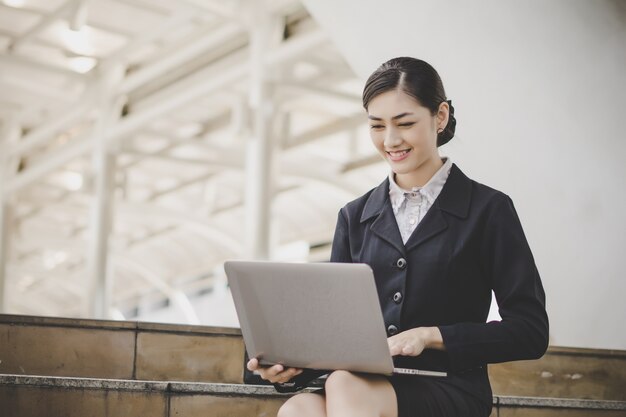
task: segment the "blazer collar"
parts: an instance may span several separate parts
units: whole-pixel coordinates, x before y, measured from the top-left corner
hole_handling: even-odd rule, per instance
[[[388,178],[372,191],[366,202],[361,218],[362,223],[376,216],[370,227],[373,232],[392,245],[403,255],[434,236],[444,231],[449,225],[443,213],[443,211],[464,219],[468,214],[471,195],[471,180],[453,163],[449,176],[440,193],[429,210],[404,245],[389,198],[389,182]]]
[[[432,206],[461,218],[467,217],[471,198],[471,181],[460,169],[454,162],[451,168],[450,174],[439,195]],[[364,222],[375,216],[379,215],[383,210],[389,199],[389,180],[387,177],[380,185],[373,190],[365,204],[360,221]]]

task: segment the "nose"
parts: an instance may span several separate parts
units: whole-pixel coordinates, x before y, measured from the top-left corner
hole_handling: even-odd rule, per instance
[[[402,144],[403,141],[398,130],[393,127],[390,127],[386,130],[383,144],[386,149],[392,149]]]

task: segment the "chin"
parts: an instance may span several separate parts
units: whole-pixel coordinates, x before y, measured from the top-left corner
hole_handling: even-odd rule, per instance
[[[396,174],[402,174],[400,175],[407,174],[413,172],[417,170],[418,166],[414,164],[409,165],[411,166],[402,166],[404,167],[393,166],[391,167],[392,171]]]

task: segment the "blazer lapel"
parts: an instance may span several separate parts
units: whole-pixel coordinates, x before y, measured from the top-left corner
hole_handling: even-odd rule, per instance
[[[406,246],[403,242],[389,198],[389,182],[388,178],[372,191],[365,205],[361,218],[361,224],[377,215],[370,228],[374,233],[392,245],[403,255],[445,230],[449,226],[443,211],[461,218],[467,217],[471,198],[471,181],[453,162],[450,174],[439,195],[435,200],[432,206],[407,241]]]
[[[389,183],[388,178],[373,190],[365,205],[361,218],[361,223],[366,221],[375,216],[377,216],[371,225],[370,230],[374,233],[397,249],[401,254],[405,254],[405,248],[389,198]]]
[[[407,253],[412,250],[432,237],[444,231],[449,226],[442,213],[442,212],[438,206],[437,199],[435,201],[424,217],[420,222],[409,238],[406,244]]]
[[[471,195],[471,180],[453,163],[451,169],[450,174],[440,193],[429,210],[409,238],[406,244],[406,250],[407,252],[412,250],[426,241],[447,229],[448,223],[442,211],[445,211],[461,218],[465,218],[468,213]]]

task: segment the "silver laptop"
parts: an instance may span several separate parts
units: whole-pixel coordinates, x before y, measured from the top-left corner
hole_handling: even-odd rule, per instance
[[[249,357],[256,357],[262,365],[269,365],[279,363],[290,367],[332,370],[338,369],[389,375],[395,373],[434,376],[447,376],[445,372],[400,368],[395,368],[389,351],[382,312],[379,302],[372,269],[367,264],[341,263],[295,263],[252,261],[227,261],[224,266]]]

